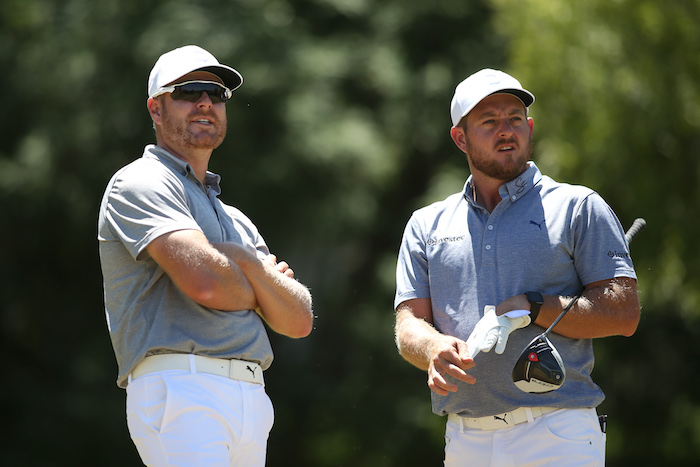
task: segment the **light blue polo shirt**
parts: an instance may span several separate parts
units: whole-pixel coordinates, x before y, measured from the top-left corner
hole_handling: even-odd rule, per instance
[[[207,171],[205,186],[197,179],[191,166],[158,146],[148,145],[141,157],[117,172],[108,184],[100,207],[98,225],[99,250],[104,283],[105,308],[109,330],[119,369],[117,384],[126,388],[128,374],[147,356],[165,353],[190,353],[221,358],[235,358],[254,362],[267,369],[274,358],[265,327],[259,315],[254,310],[222,311],[200,306],[182,292],[146,251],[147,245],[161,235],[178,230],[191,229],[202,231],[211,243],[227,242],[245,245],[261,259],[270,252],[253,223],[238,209],[224,204],[218,199],[220,176]]]
[[[466,340],[483,314],[485,305],[496,305],[507,298],[530,291],[554,295],[575,295],[585,284],[617,277],[636,277],[623,229],[615,214],[600,196],[589,188],[559,183],[542,174],[531,161],[526,171],[518,177],[500,187],[501,201],[491,213],[475,203],[471,195],[471,175],[467,181],[463,191],[414,212],[405,229],[398,257],[395,307],[408,299],[431,298],[434,326],[441,332]],[[477,383],[472,385],[453,380],[460,387],[456,393],[440,396],[431,391],[433,410],[438,415],[453,413],[468,417],[481,417],[507,412],[519,407],[540,406],[565,408],[580,407],[595,407],[603,401],[604,394],[591,378],[594,362],[592,339],[570,339],[556,334],[556,326],[549,336],[566,365],[566,382],[556,391],[544,394],[529,394],[518,390],[512,381],[512,369],[525,346],[544,329],[535,325],[511,332],[505,352],[501,356],[493,352],[481,353],[475,358],[476,366],[468,372],[476,377]]]

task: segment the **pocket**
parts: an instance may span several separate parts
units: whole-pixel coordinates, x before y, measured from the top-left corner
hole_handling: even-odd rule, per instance
[[[558,446],[566,452],[564,457],[576,462],[578,466],[583,460],[587,460],[586,466],[604,465],[605,457],[605,434],[601,432],[600,425],[594,409],[563,409],[544,416],[542,425],[552,446]]]
[[[126,388],[127,393],[126,404],[127,426],[133,439],[150,436],[147,433],[159,433],[162,428],[167,406],[167,385],[160,375],[153,374],[143,376],[132,381]]]
[[[587,442],[591,437],[592,433],[600,432],[598,421],[590,416],[587,409],[564,409],[566,410],[557,411],[544,417],[544,426],[547,430],[550,436],[566,441],[575,442]]]

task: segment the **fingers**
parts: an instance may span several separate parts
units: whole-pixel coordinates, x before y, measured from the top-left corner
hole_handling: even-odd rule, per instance
[[[466,369],[472,368],[474,365],[474,361],[469,349],[468,344],[462,341],[457,341],[457,347],[458,355],[462,364],[461,368]]]
[[[489,352],[497,342],[499,338],[499,327],[495,327],[490,329],[484,334],[480,336],[470,337],[467,343],[472,359],[480,352]]]
[[[272,254],[268,254],[262,261],[261,259],[262,262],[274,268],[277,264],[277,260],[276,256]]]
[[[466,342],[467,352],[473,359],[479,352],[483,351],[487,352],[490,347],[487,345],[488,335],[483,332],[483,329],[475,329],[469,337]]]
[[[484,308],[484,316],[479,320],[467,341],[467,344],[471,353],[472,358],[482,351],[487,352],[494,346],[497,340],[495,333],[499,324],[496,314],[496,307],[487,304]]]
[[[509,330],[505,327],[499,328],[497,341],[495,349],[495,352],[500,355],[504,352],[507,342],[509,334]]]
[[[274,254],[270,254],[262,261],[269,266],[274,268],[278,272],[290,278],[294,278],[294,272],[286,261],[277,262],[277,258]]]
[[[431,361],[428,370],[428,386],[437,394],[445,396],[450,392],[456,392],[458,388],[457,384],[450,380],[451,378],[470,384],[474,384],[477,380],[465,371],[475,366],[473,358],[469,354],[467,344],[462,341],[457,340],[453,340],[449,346],[438,352]]]
[[[488,352],[496,345],[500,338],[500,328],[497,327],[490,330],[489,331],[480,349],[484,352]]]
[[[450,364],[440,370],[438,370],[433,367],[428,371],[428,385],[431,390],[440,395],[445,396],[450,392],[455,392],[458,390],[458,386],[448,380],[447,375],[468,384],[475,384],[476,379],[457,366]]]
[[[294,278],[294,272],[284,260],[276,265],[276,270],[281,273],[290,278]]]
[[[504,352],[508,339],[510,333],[515,330],[527,326],[530,322],[529,311],[525,310],[514,310],[498,318],[502,325],[498,327],[497,336],[497,341],[495,351],[498,355]],[[514,314],[511,317],[510,314]]]
[[[481,348],[477,347],[472,351],[471,356],[472,359],[476,357],[479,353],[481,350]]]
[[[448,372],[448,369],[440,370],[436,370],[434,367],[428,370],[428,385],[431,390],[440,395],[445,396],[450,392],[456,392],[458,388],[456,384],[451,383],[446,380],[444,374]]]

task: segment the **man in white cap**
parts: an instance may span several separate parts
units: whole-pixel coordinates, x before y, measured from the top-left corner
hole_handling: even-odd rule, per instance
[[[213,151],[224,140],[227,125],[226,103],[243,81],[239,73],[196,45],[183,47],[160,56],[149,76],[147,107],[154,124],[157,144],[146,146],[142,157],[118,171],[109,182],[100,207],[98,233],[108,327],[119,369],[117,384],[127,391],[127,425],[144,464],[156,466],[177,465],[200,466],[225,465],[264,466],[268,435],[273,423],[273,409],[264,387],[263,372],[274,359],[264,322],[274,331],[297,339],[310,334],[313,325],[312,304],[308,289],[296,280],[288,263],[276,261],[253,223],[240,211],[219,201],[220,177],[206,170]]]
[[[605,433],[595,409],[605,396],[591,378],[593,363],[592,339],[612,335],[632,336],[638,324],[640,311],[635,274],[624,232],[615,214],[597,193],[585,187],[558,183],[541,173],[531,160],[533,121],[527,112],[535,97],[512,77],[498,70],[486,69],[473,74],[457,86],[451,105],[451,138],[465,155],[471,172],[462,191],[413,213],[404,232],[397,265],[396,316],[396,341],[402,357],[427,373],[434,413],[447,416],[445,466],[558,465],[604,465]],[[582,290],[582,295],[549,336],[562,358],[567,378],[556,391],[531,393],[514,384],[513,369],[524,348],[554,322],[564,307]]]

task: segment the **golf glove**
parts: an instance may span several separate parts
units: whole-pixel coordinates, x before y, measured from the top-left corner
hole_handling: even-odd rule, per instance
[[[481,351],[487,352],[495,346],[495,352],[500,355],[504,352],[509,335],[512,331],[529,325],[531,321],[528,310],[513,310],[500,316],[496,315],[495,306],[487,305],[484,310],[484,315],[478,323],[466,342],[467,346],[472,358],[473,358]]]

